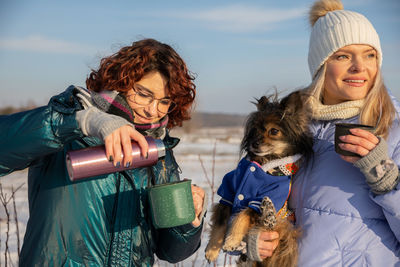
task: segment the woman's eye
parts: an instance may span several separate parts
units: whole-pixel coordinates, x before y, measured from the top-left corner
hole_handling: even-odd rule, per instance
[[[337,60],[341,60],[349,58],[347,55],[337,55],[336,58]]]
[[[368,58],[376,58],[376,54],[374,53],[370,53],[369,55],[368,53]]]
[[[148,98],[152,98],[152,96],[144,92],[140,91],[138,91],[137,94],[141,97]]]
[[[171,100],[169,99],[162,99],[161,101],[160,99],[160,104],[165,105],[169,105],[171,102]]]

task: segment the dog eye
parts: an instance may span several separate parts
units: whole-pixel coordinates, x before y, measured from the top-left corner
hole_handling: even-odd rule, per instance
[[[272,128],[268,131],[269,135],[274,136],[278,135],[279,134],[279,130],[275,128]]]

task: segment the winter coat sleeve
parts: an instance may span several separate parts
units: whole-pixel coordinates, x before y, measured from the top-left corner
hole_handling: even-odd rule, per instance
[[[379,137],[379,141],[378,145],[365,156],[358,160],[354,165],[359,168],[364,175],[367,183],[370,187],[372,192],[376,194],[384,194],[391,191],[396,187],[399,182],[399,172],[398,167],[394,161],[389,158],[388,153],[388,148],[386,142],[383,138]]]
[[[64,144],[83,135],[79,129],[75,117],[75,112],[76,108],[79,104],[74,98],[72,94],[73,88],[69,87],[66,91],[59,95],[52,98],[47,106],[40,107],[32,110],[13,114],[0,116],[0,176],[8,174],[16,170],[20,170],[30,166],[37,159],[41,157],[57,151],[63,148]]]
[[[374,202],[381,206],[384,214],[386,218],[391,229],[395,235],[398,241],[400,242],[400,204],[399,206],[400,200],[400,184],[398,184],[396,188],[389,192],[385,194],[380,195],[376,195],[371,192],[371,197]]]
[[[390,191],[383,194],[377,194],[372,191],[370,194],[371,199],[376,203],[381,206],[384,214],[391,229],[399,242],[400,242],[400,204],[399,206],[400,200],[400,184],[398,184],[398,178],[397,180],[397,185]],[[394,168],[398,168],[400,164],[400,144],[397,145],[392,156],[392,160],[398,165]]]
[[[204,219],[202,224],[196,228],[189,224],[171,228],[159,229],[159,236],[158,247],[156,253],[157,257],[161,259],[161,260],[165,260],[171,263],[176,263],[185,259],[192,255],[200,247],[201,241],[201,235]]]
[[[379,195],[377,195],[371,192],[370,195],[373,201],[382,207],[382,210],[386,218],[391,229],[395,235],[398,241],[400,242],[400,204],[399,206],[400,200],[400,183],[394,189],[387,193]]]

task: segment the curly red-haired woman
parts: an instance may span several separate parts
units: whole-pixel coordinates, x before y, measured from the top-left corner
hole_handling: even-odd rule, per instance
[[[204,190],[192,185],[192,192],[196,216],[191,223],[175,227],[156,229],[152,224],[146,190],[149,185],[178,181],[180,172],[171,150],[179,141],[169,136],[169,128],[181,126],[183,121],[190,118],[190,112],[195,96],[194,78],[179,55],[170,46],[151,39],[144,39],[122,48],[116,53],[101,60],[99,68],[92,71],[86,82],[88,90],[81,87],[71,86],[64,92],[52,98],[47,106],[24,112],[0,117],[1,139],[5,144],[0,153],[0,176],[29,166],[29,200],[30,214],[19,264],[23,266],[62,266],[66,265],[103,266],[149,266],[154,263],[154,253],[161,259],[171,262],[178,262],[193,254],[199,248],[205,202]],[[69,180],[65,162],[66,151],[98,145],[104,143],[107,157],[116,168],[127,167],[125,171],[106,174],[75,182]],[[151,167],[130,169],[132,162],[132,151],[131,140],[138,142],[143,156],[147,156],[148,146],[145,135],[163,140],[167,155]]]

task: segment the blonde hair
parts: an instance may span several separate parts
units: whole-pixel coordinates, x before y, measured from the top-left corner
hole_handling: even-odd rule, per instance
[[[396,115],[396,111],[385,85],[384,85],[380,70],[378,70],[373,87],[371,88],[366,97],[364,104],[361,108],[359,122],[363,124],[375,126],[375,134],[384,138],[387,138],[388,133],[391,126]],[[308,101],[312,113],[314,109],[313,104],[316,100],[322,102],[323,98],[325,78],[326,68],[326,63],[324,63],[316,75],[312,82],[304,91],[309,95]]]
[[[375,134],[386,138],[388,134],[390,128],[396,115],[396,110],[389,95],[385,85],[384,85],[380,70],[379,70],[375,79],[374,85],[366,96],[365,103],[361,110],[360,115],[360,122],[363,124],[372,125],[376,125]]]

